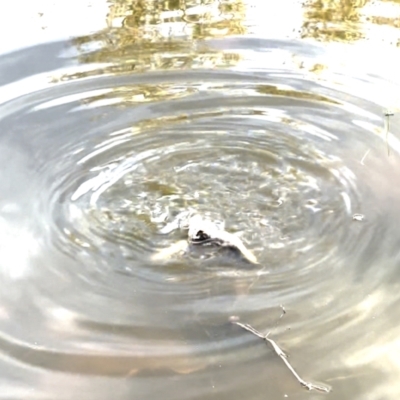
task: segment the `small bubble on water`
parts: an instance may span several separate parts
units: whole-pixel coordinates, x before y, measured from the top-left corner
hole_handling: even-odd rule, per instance
[[[363,214],[353,214],[352,220],[353,219],[355,221],[363,221],[365,217]]]

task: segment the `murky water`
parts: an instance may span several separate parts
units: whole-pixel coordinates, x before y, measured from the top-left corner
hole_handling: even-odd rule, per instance
[[[374,18],[357,30],[372,6],[369,2],[353,6],[328,2],[325,12],[337,17],[329,21],[319,5],[293,8],[304,12],[302,30],[287,38],[276,25],[276,35],[264,33],[251,2],[212,2],[194,7],[188,0],[185,10],[166,2],[130,3],[120,8],[111,2],[107,30],[84,37],[42,44],[0,55],[0,279],[0,359],[2,398],[163,399],[319,399],[323,394],[302,388],[271,349],[254,336],[229,322],[234,317],[270,335],[290,355],[290,361],[304,379],[332,387],[331,399],[396,399],[400,393],[399,291],[400,133],[398,112],[400,81],[399,49],[390,41],[370,49],[380,39],[378,26],[391,21]],[[162,258],[156,257],[185,237],[179,230],[164,234],[163,227],[188,208],[225,222],[226,229],[239,235],[261,264],[250,267],[238,259],[217,254],[177,252]],[[290,20],[284,25],[291,32],[298,24]],[[379,3],[381,12],[391,2]],[[281,319],[281,305],[287,312]]]

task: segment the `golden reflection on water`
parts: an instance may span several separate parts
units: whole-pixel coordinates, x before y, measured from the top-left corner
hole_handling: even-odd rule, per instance
[[[111,1],[110,10],[107,19],[108,27],[124,27],[123,38],[131,42],[130,36],[137,34],[135,39],[142,38],[147,34],[149,38],[157,38],[185,35],[191,39],[196,39],[210,37],[217,37],[247,33],[244,24],[246,10],[243,0],[210,0],[201,2],[192,0],[157,1],[153,0],[137,0],[122,2]]]
[[[129,86],[127,85],[114,88],[112,91],[108,91],[92,97],[82,100],[83,104],[87,103],[91,104],[105,100],[108,104],[131,105],[148,102],[157,101],[178,99],[179,98],[184,97],[195,92],[195,90],[187,87],[183,88],[179,88],[164,84],[156,85],[135,84]]]
[[[156,70],[172,70],[200,68],[224,68],[237,66],[244,54],[233,49],[211,47],[207,39],[235,36],[252,35],[255,31],[262,34],[266,16],[277,15],[276,25],[294,25],[293,13],[299,13],[297,27],[293,26],[292,32],[281,39],[293,39],[310,38],[320,41],[356,42],[373,40],[399,46],[400,42],[400,1],[342,0],[310,0],[299,5],[297,0],[290,0],[280,3],[276,2],[260,4],[255,0],[110,0],[108,14],[105,18],[107,27],[100,31],[73,39],[78,49],[80,63],[105,63],[109,64],[92,70],[65,75],[53,79],[56,81],[74,79],[103,74],[126,74]],[[287,6],[293,3],[293,7]]]
[[[303,92],[287,89],[279,88],[275,86],[271,85],[259,85],[256,90],[261,94],[271,95],[278,96],[287,96],[295,99],[299,99],[323,102],[334,104],[340,104],[333,99],[329,99],[328,97],[312,93]]]
[[[291,34],[281,39],[301,39],[306,38],[325,42],[385,44],[391,46],[400,46],[400,1],[344,0],[312,0],[301,3],[297,0],[286,0],[281,2],[261,3],[255,0],[109,0],[109,13],[105,16],[106,28],[100,31],[72,39],[78,50],[78,60],[84,64],[93,64],[92,68],[52,77],[52,81],[56,82],[106,74],[123,75],[135,73],[165,70],[231,68],[240,65],[246,56],[244,51],[226,47],[220,48],[208,40],[237,36],[262,35],[265,25],[265,32],[271,32],[271,27],[267,27],[265,21],[274,21],[279,33],[278,26],[298,24],[293,30],[284,29]],[[134,85],[119,85],[104,94],[86,99],[85,103],[104,101],[109,104],[130,105],[145,102],[179,98],[189,95],[194,87],[182,89],[175,85]],[[327,64],[294,56],[290,63],[292,67],[310,73],[318,79],[331,67]],[[388,106],[397,111],[398,100],[393,101],[388,97]],[[268,94],[286,95],[271,86]],[[314,98],[323,101],[328,99]]]
[[[360,40],[367,40],[379,38],[380,41],[392,45],[400,45],[400,33],[398,28],[400,27],[400,2],[397,0],[382,1],[362,0],[315,0],[304,3],[304,19],[301,37],[310,37],[322,41],[354,42]],[[388,30],[382,31],[381,26],[394,29],[389,32]]]
[[[199,5],[197,1],[190,0],[184,1],[152,1],[139,0],[135,1],[112,1],[107,19],[107,28],[94,34],[73,39],[75,43],[82,51],[88,43],[97,42],[101,47],[96,51],[80,55],[80,62],[109,62],[119,64],[104,68],[104,72],[117,73],[126,73],[165,69],[172,69],[219,66],[224,67],[235,65],[240,58],[236,52],[221,52],[196,44],[197,39],[224,37],[234,35],[240,35],[246,33],[245,23],[245,7],[242,0],[216,1],[203,2]]]
[[[334,40],[350,42],[363,38],[361,21],[362,15],[361,10],[369,0],[315,0],[305,3],[304,21],[302,29],[302,37],[311,37],[320,40]]]

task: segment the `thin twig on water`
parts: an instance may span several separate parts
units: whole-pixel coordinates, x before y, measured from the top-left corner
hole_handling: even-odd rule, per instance
[[[368,149],[362,158],[360,162],[362,165],[365,165],[364,162],[370,151],[370,149]]]
[[[280,316],[276,322],[274,326],[275,329],[278,325],[280,321],[286,313],[286,311],[283,305],[280,305],[280,307],[282,311],[281,315]],[[271,330],[264,336],[267,337],[270,335],[271,331]]]
[[[321,385],[317,385],[307,382],[301,378],[288,361],[287,356],[281,349],[274,340],[268,338],[269,333],[265,335],[255,329],[249,324],[244,324],[233,320],[233,323],[252,333],[258,337],[264,340],[270,344],[275,352],[282,360],[301,385],[309,390],[315,390],[326,393],[330,392],[330,388]]]
[[[386,111],[384,115],[385,115],[386,119],[385,122],[386,140],[388,155],[389,157],[390,155],[390,148],[388,140],[389,132],[390,131],[389,120],[390,116],[392,116],[395,114],[390,111]]]

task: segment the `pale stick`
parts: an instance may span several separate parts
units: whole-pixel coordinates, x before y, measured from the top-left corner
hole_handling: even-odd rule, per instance
[[[291,365],[287,359],[287,355],[283,352],[274,340],[268,338],[269,334],[265,335],[255,329],[251,325],[242,323],[235,321],[231,322],[235,324],[252,333],[258,337],[268,342],[272,347],[275,352],[282,360],[301,385],[309,390],[315,390],[326,393],[330,392],[330,388],[321,385],[317,385],[307,382],[301,378]]]

